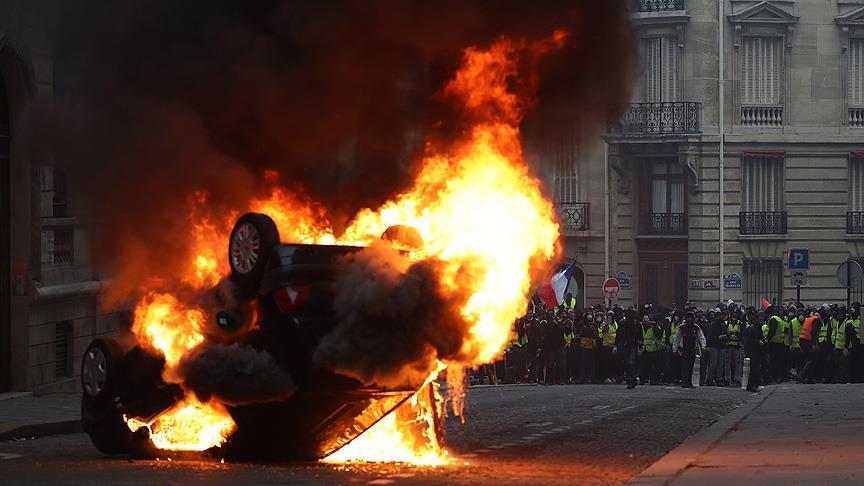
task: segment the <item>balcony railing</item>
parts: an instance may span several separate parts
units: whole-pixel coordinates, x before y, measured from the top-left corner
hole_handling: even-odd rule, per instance
[[[628,109],[616,125],[611,126],[609,131],[624,134],[644,135],[663,134],[700,134],[700,120],[701,102],[654,102],[652,103],[636,103],[630,104]]]
[[[846,224],[847,234],[864,234],[864,212],[853,212],[849,211],[851,212],[847,212],[847,222]]]
[[[587,231],[589,228],[590,203],[557,203],[556,206],[560,221],[566,230],[575,231]]]
[[[742,106],[741,111],[741,124],[745,126],[764,127],[782,127],[783,123],[783,107],[779,106]]]
[[[648,235],[686,235],[688,231],[687,213],[649,213],[642,215],[641,221],[641,234]]]
[[[864,107],[850,107],[848,110],[848,123],[849,127],[860,128],[864,128]]]
[[[743,235],[756,235],[787,234],[787,213],[782,211],[775,211],[773,212],[741,212],[739,215],[739,233]]]
[[[676,10],[684,10],[685,6],[685,0],[632,0],[634,10],[641,12],[663,11]]]

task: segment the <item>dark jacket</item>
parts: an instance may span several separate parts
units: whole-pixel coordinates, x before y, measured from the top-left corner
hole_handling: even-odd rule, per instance
[[[628,317],[622,322],[617,331],[615,345],[620,349],[624,349],[641,345],[644,340],[644,336],[641,324],[633,318]]]

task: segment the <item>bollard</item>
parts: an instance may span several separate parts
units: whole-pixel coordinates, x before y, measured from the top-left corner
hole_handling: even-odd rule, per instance
[[[693,370],[691,377],[692,382],[694,387],[700,387],[700,374],[701,358],[697,355],[695,358]]]
[[[746,389],[748,388],[750,371],[751,361],[750,357],[745,357],[743,364],[743,369],[741,383],[742,383],[741,388]]]

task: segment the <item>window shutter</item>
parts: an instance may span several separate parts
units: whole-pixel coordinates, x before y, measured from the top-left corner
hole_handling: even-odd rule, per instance
[[[779,105],[781,98],[780,93],[782,65],[782,37],[763,37],[749,36],[744,38],[741,63],[741,93],[742,103],[746,105]]]
[[[752,156],[745,156],[742,171],[743,176],[742,205],[744,212],[771,212],[782,211],[784,207],[784,157],[773,155],[766,156],[754,155]]]
[[[849,165],[849,210],[853,212],[864,212],[864,157],[856,157],[854,156],[850,158]]]
[[[565,203],[581,202],[579,188],[577,147],[575,133],[566,130],[551,138],[549,151],[552,155],[554,188],[554,197],[556,202]]]
[[[660,101],[661,70],[660,61],[660,38],[643,39],[643,47],[645,55],[645,102],[655,102]]]
[[[848,87],[848,102],[851,107],[859,107],[864,106],[864,39],[851,39],[849,43]]]
[[[678,49],[674,38],[671,37],[661,38],[662,93],[661,101],[678,101]]]

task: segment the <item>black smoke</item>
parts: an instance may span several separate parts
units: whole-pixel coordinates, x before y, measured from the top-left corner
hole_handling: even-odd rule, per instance
[[[431,259],[412,264],[399,252],[386,243],[377,243],[349,257],[335,283],[336,299],[334,305],[337,321],[335,328],[323,338],[314,354],[315,363],[368,384],[392,388],[420,386],[436,367],[436,360],[464,360],[462,345],[467,337],[469,325],[459,313],[468,293],[445,292],[439,284],[443,261]],[[460,273],[464,279],[471,276],[471,268],[466,264]]]
[[[462,48],[473,45],[487,47],[501,35],[536,40],[562,27],[572,32],[567,47],[545,56],[538,67],[540,83],[536,115],[525,118],[526,133],[542,133],[548,124],[572,126],[575,132],[593,132],[615,116],[628,97],[633,40],[625,1],[569,0],[534,2],[519,0],[443,0],[432,2],[393,0],[259,0],[251,3],[232,0],[72,0],[62,2],[35,0],[48,6],[43,9],[54,37],[56,109],[51,116],[57,165],[66,168],[79,205],[99,225],[93,254],[100,271],[112,277],[116,288],[132,291],[147,277],[175,278],[176,263],[188,261],[186,210],[191,191],[202,189],[210,192],[209,204],[215,211],[243,210],[260,183],[262,169],[279,169],[282,183],[324,204],[337,229],[361,207],[374,207],[409,185],[427,141],[445,143],[465,128],[459,114],[439,92],[459,64]]]
[[[228,345],[205,342],[183,357],[175,372],[182,380],[185,389],[192,391],[200,401],[206,402],[214,398],[227,405],[237,405],[286,400],[296,391],[296,386],[290,376],[274,357],[266,351],[259,351],[247,345],[234,344]]]

